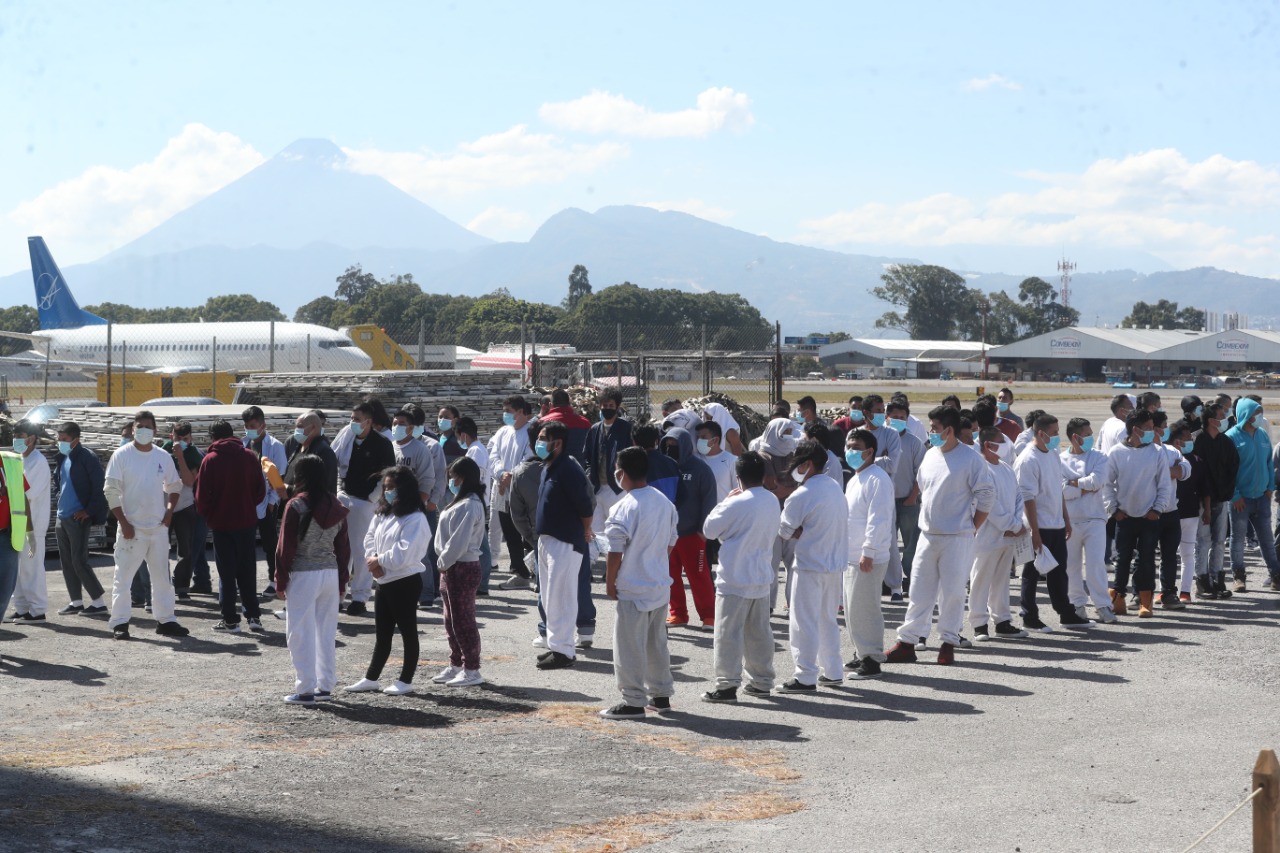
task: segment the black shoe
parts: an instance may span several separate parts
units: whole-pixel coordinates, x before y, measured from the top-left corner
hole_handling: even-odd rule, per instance
[[[105,605],[91,605],[85,607],[80,611],[82,615],[93,615],[104,614],[108,612],[108,607]]]
[[[540,662],[544,660],[548,659],[554,654],[550,650],[542,653],[537,656],[536,660]]]
[[[1075,627],[1086,628],[1095,625],[1092,621],[1079,615],[1073,610],[1065,613],[1059,614],[1060,623],[1065,627]]]
[[[575,659],[558,652],[551,652],[549,657],[539,660],[536,665],[538,669],[545,670],[553,670],[573,667]]]
[[[1186,610],[1186,605],[1179,598],[1177,592],[1162,592],[1160,598],[1160,605],[1162,609],[1179,610]]]
[[[1228,589],[1226,585],[1226,572],[1217,572],[1214,584],[1214,588],[1219,599],[1230,599],[1233,595],[1233,591]],[[1243,575],[1241,579],[1243,582]]]
[[[491,593],[488,589],[482,590],[477,589],[476,594],[477,597],[489,597]]]
[[[758,688],[751,684],[747,684],[742,688],[743,692],[750,696],[759,697],[768,697],[772,695],[772,691],[766,689]]]
[[[737,691],[731,687],[722,689],[704,692],[701,697],[701,700],[708,703],[735,703],[737,700]]]
[[[646,715],[646,709],[643,707],[631,706],[624,703],[621,703],[599,712],[599,716],[605,719],[618,720],[635,720],[644,719]]]
[[[1196,597],[1207,600],[1216,600],[1219,596],[1216,590],[1207,575],[1201,575],[1195,577]]]
[[[190,592],[194,594],[212,595],[213,592],[211,584],[205,584],[197,583],[191,587]]]
[[[670,697],[653,697],[649,700],[648,707],[660,714],[671,711]]]
[[[417,605],[417,609],[421,611],[431,610],[434,607],[435,603],[434,599],[428,602],[421,602]]]
[[[858,661],[856,667],[850,671],[850,677],[856,679],[869,679],[881,677],[882,673],[880,663],[875,659],[868,656]]]
[[[73,615],[81,612],[85,609],[83,605],[75,605],[69,604],[56,612],[60,615]]]
[[[795,679],[786,682],[778,688],[778,693],[790,694],[813,693],[817,690],[816,685],[809,685],[802,683]]]
[[[190,631],[176,622],[166,622],[158,625],[155,629],[156,634],[164,636],[182,637],[190,635]]]
[[[11,614],[8,621],[12,622],[25,621],[31,618],[29,614],[16,611],[12,614]]]
[[[259,595],[260,600],[265,601],[274,600],[277,594],[274,585],[269,585]]]
[[[346,614],[349,616],[364,616],[368,614],[368,609],[365,602],[355,601],[354,600],[347,605]]]
[[[125,640],[130,639],[130,635],[128,625],[124,624],[125,625],[120,625],[113,628],[113,640]]]
[[[1024,626],[1027,630],[1045,633],[1051,633],[1052,629],[1036,616],[1026,616],[1024,619]]]
[[[131,606],[135,608],[145,606],[145,600],[131,600]]]
[[[973,628],[974,640],[976,642],[982,642],[988,640],[990,637],[988,625],[984,624]]]
[[[175,589],[175,599],[181,601],[189,601],[191,598],[190,591],[183,589]]]
[[[995,634],[998,638],[1007,639],[1017,639],[1026,638],[1028,635],[1027,631],[1014,626],[1010,621],[1001,621],[995,627]]]
[[[28,613],[23,617],[23,621],[30,622],[46,621],[46,616],[42,614],[37,615]]]

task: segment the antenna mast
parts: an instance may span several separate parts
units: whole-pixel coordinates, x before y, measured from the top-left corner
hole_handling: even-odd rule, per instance
[[[1071,274],[1077,268],[1077,264],[1071,261],[1067,260],[1064,253],[1063,259],[1058,262],[1057,267],[1060,274],[1061,290],[1061,302],[1064,307],[1070,307],[1070,298],[1071,292],[1070,288]]]

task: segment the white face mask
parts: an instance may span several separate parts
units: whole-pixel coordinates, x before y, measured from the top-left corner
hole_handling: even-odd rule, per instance
[[[794,481],[798,483],[803,483],[806,479],[806,474],[802,473],[799,469],[797,469],[793,471],[792,470],[791,475]]]
[[[1012,442],[1006,440],[998,445],[996,454],[1001,461],[1006,462],[1012,465],[1015,458],[1014,446]]]
[[[150,445],[154,437],[154,433],[153,429],[142,427],[135,428],[134,439],[139,445]]]

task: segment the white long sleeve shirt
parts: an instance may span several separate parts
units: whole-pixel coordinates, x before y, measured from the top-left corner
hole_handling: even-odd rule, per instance
[[[443,572],[459,562],[477,562],[480,558],[485,528],[485,514],[482,501],[476,495],[470,495],[464,500],[456,501],[442,511],[440,515],[434,541],[438,565]],[[430,522],[426,522],[428,531]]]
[[[1123,444],[1112,448],[1108,455],[1108,464],[1103,496],[1108,516],[1119,510],[1132,517],[1140,517],[1169,503],[1169,493],[1176,493],[1164,456],[1159,447],[1153,444],[1137,448]]]
[[[104,491],[110,508],[120,507],[127,521],[137,528],[150,529],[161,527],[168,506],[168,494],[181,494],[182,482],[171,455],[153,445],[150,451],[139,450],[135,443],[131,442],[114,451],[106,467]]]
[[[897,469],[901,454],[901,443],[899,435],[895,430],[887,426],[872,429],[869,424],[864,426],[875,436],[877,444],[875,464],[881,467],[892,477]]]
[[[704,537],[721,541],[720,560],[721,569],[716,578],[716,588],[720,593],[745,598],[762,598],[769,594],[771,585],[776,575],[772,559],[774,541],[778,535],[781,513],[777,498],[762,487],[754,487],[727,499],[716,506],[708,516],[703,526]]]
[[[900,436],[900,443],[901,451],[897,467],[891,476],[894,484],[894,495],[896,499],[903,499],[908,497],[916,483],[916,478],[928,447],[927,441],[921,441],[909,432]]]
[[[1040,529],[1065,529],[1064,504],[1064,481],[1060,453],[1047,450],[1042,451],[1034,442],[1020,453],[1014,467],[1024,503],[1035,501],[1036,521]]]
[[[473,460],[480,469],[482,483],[485,487],[485,502],[486,508],[490,504],[494,493],[492,472],[490,466],[490,458],[487,448],[477,440],[470,443],[465,450],[465,456]]]
[[[795,543],[795,568],[800,570],[837,573],[843,572],[847,565],[849,552],[848,511],[843,499],[843,489],[829,477],[821,473],[810,478],[788,497],[782,510],[778,535],[785,539],[792,539],[798,530],[803,531]]]
[[[894,486],[888,474],[877,465],[871,465],[854,474],[845,489],[845,495],[848,518],[848,558],[851,566],[864,557],[869,558],[876,564],[888,562],[896,534],[894,523]]]
[[[677,511],[669,499],[655,488],[646,486],[626,492],[610,511],[604,531],[609,543],[609,552],[623,554],[616,581],[618,600],[633,602],[644,613],[670,603],[669,551],[677,541]]]
[[[1156,508],[1161,513],[1173,512],[1177,510],[1177,489],[1176,482],[1183,480],[1190,476],[1191,470],[1190,463],[1177,448],[1166,445],[1159,445],[1164,458],[1164,465],[1173,483],[1166,498],[1159,502]]]
[[[1124,421],[1113,415],[1107,419],[1098,430],[1094,449],[1104,454],[1108,454],[1114,447],[1125,444],[1128,436],[1128,431]]]
[[[1025,505],[1015,472],[1010,466],[1002,462],[993,465],[986,461],[988,474],[991,478],[993,489],[993,501],[987,520],[977,534],[979,546],[996,547],[1004,537],[1004,533],[1019,530],[1026,526],[1024,517]]]
[[[1108,517],[1103,494],[1107,468],[1107,455],[1092,449],[1085,453],[1073,455],[1069,450],[1063,452],[1060,456],[1065,481],[1077,480],[1077,487],[1064,482],[1064,494],[1066,498],[1068,514],[1073,523],[1089,521],[1105,521]]]
[[[917,438],[923,446],[928,447],[928,430],[921,420],[912,415],[908,415],[907,420],[907,432]]]
[[[921,510],[919,524],[921,531],[935,535],[949,535],[974,532],[972,511],[989,512],[994,501],[994,490],[986,461],[974,449],[962,444],[958,444],[947,453],[940,447],[930,448],[926,453],[917,478],[921,491]]]
[[[26,499],[27,509],[33,524],[33,535],[43,537],[48,526],[51,509],[51,470],[47,459],[37,449],[24,456],[24,474],[27,481]]]
[[[418,573],[423,570],[422,560],[426,555],[432,538],[429,523],[424,513],[415,511],[403,516],[397,516],[393,513],[375,514],[366,533],[364,544],[364,557],[376,556],[384,572],[383,577],[374,579],[380,586]],[[449,564],[441,562],[440,566],[445,569]]]
[[[503,425],[490,440],[487,447],[491,473],[495,481],[500,481],[504,473],[513,473],[520,463],[532,455],[528,442],[528,427],[519,428]],[[508,504],[508,495],[499,495],[495,487],[493,502],[500,511],[505,511]]]

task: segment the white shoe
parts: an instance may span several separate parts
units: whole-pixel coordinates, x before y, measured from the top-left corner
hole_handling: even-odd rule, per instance
[[[956,648],[972,648],[974,644],[973,640],[966,637],[961,636],[958,643],[954,644]]]
[[[588,636],[584,637],[580,635],[575,635],[575,650],[588,650],[592,648],[593,644],[593,636]]]
[[[1117,622],[1117,617],[1112,607],[1108,606],[1097,608],[1097,616],[1100,621],[1108,624]]]
[[[921,638],[917,642],[915,646],[915,651],[927,651],[927,644],[925,639]]]
[[[1077,615],[1082,619],[1088,619],[1086,608],[1086,606],[1082,604],[1075,607],[1075,611]]]
[[[463,670],[445,684],[448,686],[455,687],[462,687],[473,686],[483,684],[485,680],[478,670]]]
[[[431,680],[435,683],[444,684],[448,684],[456,677],[464,672],[462,667],[449,666],[444,669]]]
[[[359,681],[344,688],[344,692],[348,692],[353,693],[381,691],[383,688],[379,681],[373,680],[366,678],[359,679]]]
[[[413,685],[397,680],[391,685],[381,690],[384,694],[396,696],[406,695],[413,692]]]
[[[531,644],[534,648],[545,649],[547,648],[547,641],[545,635],[538,635],[533,640]]]

